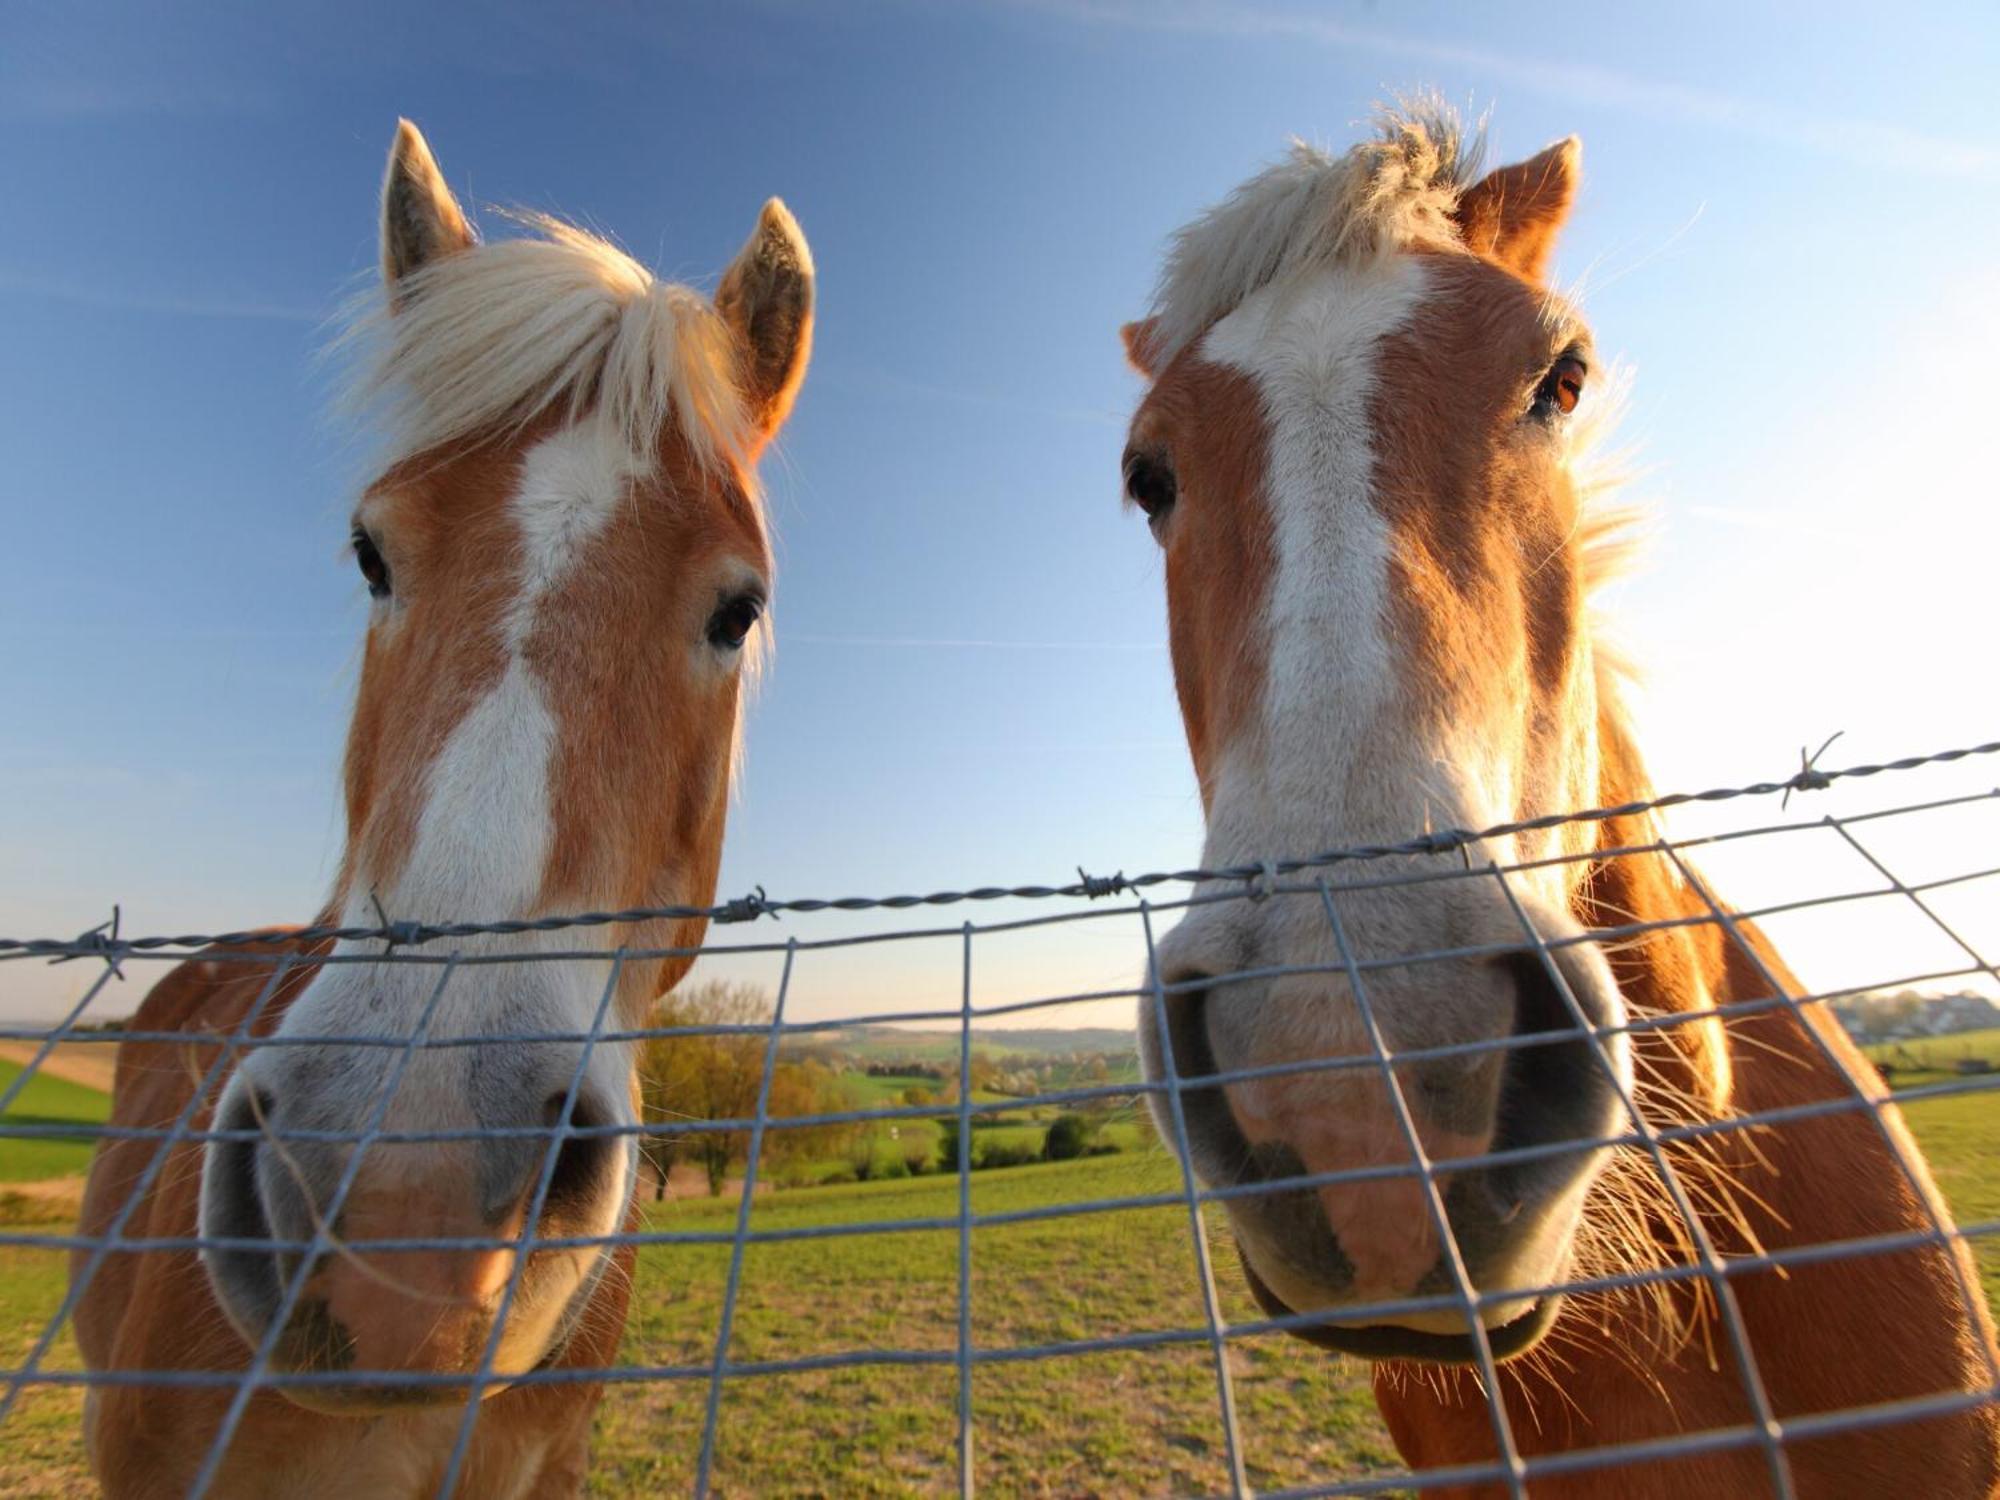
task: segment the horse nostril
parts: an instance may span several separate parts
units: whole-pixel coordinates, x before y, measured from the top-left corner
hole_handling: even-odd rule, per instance
[[[251,1337],[259,1337],[278,1304],[281,1280],[295,1264],[292,1256],[272,1251],[272,1240],[282,1238],[260,1188],[258,1162],[265,1135],[272,1130],[273,1098],[241,1081],[227,1091],[212,1121],[217,1138],[208,1141],[203,1151],[198,1225],[203,1243],[200,1257],[230,1319]]]
[[[1508,1048],[1502,1069],[1493,1144],[1496,1149],[1602,1139],[1616,1124],[1616,1092],[1577,1013],[1580,1008],[1593,1027],[1604,1023],[1591,1013],[1592,1001],[1574,991],[1568,996],[1538,954],[1518,954],[1499,961],[1514,985],[1514,1037],[1528,1043]],[[1510,1218],[1524,1200],[1531,1202],[1569,1180],[1577,1169],[1577,1158],[1564,1155],[1488,1169],[1483,1174],[1496,1211]]]
[[[272,1129],[272,1121],[276,1106],[273,1096],[261,1087],[243,1087],[226,1098],[217,1116],[214,1130],[231,1134],[266,1133]],[[220,1144],[255,1146],[255,1141],[228,1141]]]
[[[599,1108],[592,1093],[579,1092],[558,1149],[543,1208],[543,1223],[587,1212],[608,1186],[618,1164],[621,1144],[616,1136],[570,1132],[593,1131],[613,1123],[608,1113]],[[543,1107],[545,1123],[553,1130],[561,1123],[567,1092],[551,1094]]]
[[[1510,1134],[1526,1134],[1530,1139],[1547,1139],[1555,1118],[1565,1113],[1563,1102],[1573,1097],[1592,1067],[1590,1046],[1556,981],[1536,954],[1513,954],[1499,961],[1514,986],[1514,1037],[1534,1041],[1508,1049],[1503,1069],[1501,1114]]]
[[[269,1095],[246,1087],[228,1097],[215,1119],[214,1131],[229,1138],[209,1142],[205,1171],[215,1206],[226,1223],[220,1227],[227,1237],[249,1239],[269,1237],[258,1190],[256,1165],[261,1135],[270,1128],[272,1101]]]
[[[1508,973],[1515,991],[1514,1035],[1519,1036],[1578,1032],[1576,1016],[1539,954],[1515,952],[1498,961]]]
[[[1185,1130],[1195,1169],[1211,1182],[1236,1181],[1250,1150],[1230,1106],[1225,1086],[1212,1081],[1220,1071],[1211,1034],[1210,976],[1193,970],[1162,976],[1165,1024],[1157,1045],[1170,1061],[1178,1088],[1180,1124],[1174,1123],[1174,1103],[1155,1097],[1155,1117],[1170,1145],[1180,1151],[1179,1131]]]
[[[1162,994],[1166,1019],[1164,1043],[1169,1050],[1173,1072],[1181,1082],[1214,1074],[1217,1070],[1207,1024],[1209,975],[1191,971],[1162,977]]]

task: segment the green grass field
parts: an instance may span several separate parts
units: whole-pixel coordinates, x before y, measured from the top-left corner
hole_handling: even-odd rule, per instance
[[[1121,1060],[1117,1078],[1137,1078],[1137,1060],[1131,1031],[1101,1028],[1013,1029],[977,1029],[972,1032],[971,1049],[975,1055],[992,1057],[1083,1054],[1096,1053]],[[956,1027],[926,1028],[892,1025],[875,1025],[849,1029],[826,1038],[827,1044],[841,1053],[868,1062],[898,1063],[915,1061],[955,1068],[960,1055],[961,1035]]]
[[[907,1171],[912,1157],[934,1170],[940,1165],[941,1122],[926,1118],[906,1118],[875,1125],[871,1138],[871,1169],[875,1177]],[[1060,1112],[1052,1106],[973,1117],[974,1159],[990,1145],[1040,1152],[1050,1121]],[[790,1187],[852,1180],[854,1163],[847,1158],[788,1163],[776,1173],[780,1185]],[[1134,1106],[1117,1113],[1101,1128],[1100,1141],[1120,1151],[1136,1150],[1151,1142],[1150,1132],[1138,1120]],[[884,1105],[898,1104],[900,1091],[891,1089],[878,1102]],[[975,1090],[974,1101],[993,1097]]]
[[[982,1367],[973,1383],[978,1482],[991,1493],[1211,1492],[1227,1486],[1209,1347],[1202,1343]],[[716,1474],[718,1494],[762,1495],[947,1493],[955,1487],[956,1377],[950,1366],[875,1366],[733,1381],[724,1390]],[[1180,1204],[980,1229],[975,1236],[970,1308],[978,1347],[999,1350],[1048,1341],[1204,1326],[1185,1207]],[[958,1238],[955,1229],[754,1244],[747,1250],[732,1351],[739,1360],[788,1358],[867,1348],[949,1351],[955,1348]],[[1281,1337],[1231,1342],[1230,1355],[1251,1477],[1261,1488],[1395,1466],[1361,1368]],[[701,1380],[617,1384],[601,1408],[589,1492],[603,1496],[686,1492],[694,1469],[706,1388]],[[696,1364],[712,1355],[730,1247],[665,1245],[643,1249],[622,1358],[633,1368]],[[1181,1180],[1172,1160],[1156,1149],[974,1175],[975,1212],[1177,1191]],[[36,1386],[9,1422],[0,1453],[0,1493],[21,1499],[90,1494],[78,1439],[79,1391]],[[958,1181],[946,1176],[780,1193],[755,1205],[755,1228],[957,1216]],[[63,1294],[64,1259],[55,1253],[0,1247],[0,1369],[18,1363]],[[664,1205],[648,1221],[661,1231],[734,1229],[734,1205],[702,1199]],[[1226,1317],[1257,1317],[1219,1237],[1214,1241]],[[75,1347],[65,1332],[51,1367],[76,1369]]]
[[[996,1493],[1112,1493],[1226,1489],[1212,1365],[1204,1344],[983,1367],[973,1383],[977,1479]],[[720,1489],[735,1494],[892,1494],[949,1491],[954,1478],[956,1376],[950,1367],[873,1366],[734,1381],[724,1391],[716,1472]],[[981,1229],[975,1234],[970,1306],[977,1345],[994,1349],[1131,1332],[1201,1327],[1203,1315],[1183,1204]],[[746,1360],[799,1358],[871,1347],[949,1352],[956,1344],[958,1234],[952,1229],[752,1245],[747,1252],[732,1354]],[[1253,1340],[1231,1349],[1253,1477],[1261,1487],[1305,1480],[1334,1461],[1373,1470],[1393,1462],[1360,1370],[1285,1340]],[[606,1495],[686,1489],[699,1443],[702,1384],[640,1386],[608,1401],[601,1418],[591,1492]],[[668,1365],[710,1358],[729,1248],[661,1246],[642,1251],[637,1284],[670,1288],[664,1297],[644,1297],[627,1330],[627,1361]],[[974,1212],[1168,1192],[1180,1186],[1177,1168],[1158,1150],[974,1174]],[[782,1193],[755,1205],[755,1229],[957,1216],[958,1182],[950,1176]],[[661,1230],[733,1228],[733,1207],[700,1202],[668,1206],[651,1220]],[[1256,1316],[1235,1280],[1225,1291],[1231,1318]]]
[[[109,1117],[110,1097],[105,1092],[38,1072],[26,1084],[0,1121],[27,1124],[97,1124]],[[94,1144],[87,1138],[25,1138],[0,1134],[0,1183],[36,1181],[82,1173],[87,1169]],[[0,1060],[0,1092],[12,1086],[22,1071],[20,1064]]]
[[[1963,1227],[2000,1220],[2000,1089],[1909,1102],[1904,1107],[1905,1119],[1920,1143],[1958,1223]],[[1978,1236],[1971,1244],[1989,1302],[2000,1316],[2000,1232]]]
[[[850,1071],[841,1075],[843,1083],[849,1087],[867,1104],[901,1105],[906,1091],[915,1090],[941,1096],[945,1085],[938,1080],[922,1075],[872,1075],[857,1071]]]
[[[1926,1152],[1941,1188],[1962,1227],[2000,1220],[2000,1079],[1992,1087],[1903,1103],[1904,1116]],[[1987,1059],[2000,1068],[2000,1029],[1986,1029],[1928,1038],[1874,1044],[1865,1049],[1876,1062],[1894,1065],[1893,1084],[1899,1091],[1965,1079],[1955,1066],[1963,1059]],[[2000,1310],[2000,1232],[1975,1237],[1972,1246],[1989,1302]]]
[[[1177,1493],[1226,1489],[1214,1380],[1206,1342],[978,1366],[972,1387],[976,1479],[990,1494]],[[955,1487],[956,1377],[950,1365],[881,1364],[732,1380],[723,1391],[716,1473],[718,1494],[760,1495],[945,1493]],[[974,1236],[970,1300],[975,1346],[985,1352],[1130,1333],[1199,1330],[1204,1324],[1184,1205],[1171,1204],[980,1228]],[[747,1249],[731,1353],[739,1360],[793,1359],[868,1349],[949,1353],[956,1343],[958,1233],[945,1228],[756,1244]],[[1232,1340],[1228,1348],[1250,1476],[1260,1489],[1394,1469],[1395,1456],[1375,1414],[1364,1367],[1281,1337]],[[601,1409],[589,1492],[604,1497],[687,1489],[699,1447],[705,1380],[661,1379],[614,1385]],[[644,1248],[622,1358],[629,1369],[696,1366],[711,1358],[729,1257],[727,1244]],[[1179,1191],[1178,1167],[1129,1120],[1130,1148],[1116,1155],[973,1174],[970,1192],[975,1213]],[[1911,1103],[1905,1110],[1962,1222],[2000,1218],[2000,1097],[1982,1092]],[[91,1494],[79,1443],[80,1391],[33,1386],[0,1440],[0,1494],[30,1498]],[[948,1175],[777,1192],[753,1205],[755,1229],[957,1217],[959,1182]],[[0,1240],[0,1369],[17,1365],[61,1299],[65,1257]],[[656,1205],[648,1224],[666,1232],[733,1230],[735,1205],[701,1198]],[[1218,1216],[1209,1234],[1225,1319],[1256,1319]],[[1986,1292],[2000,1305],[2000,1236],[1977,1246]],[[52,1368],[77,1368],[77,1355],[66,1331],[53,1350]],[[37,1113],[65,1107],[58,1095],[35,1094]],[[1046,1126],[1026,1122],[993,1129],[1038,1132]]]
[[[2000,1028],[1989,1028],[1940,1036],[1871,1044],[1864,1049],[1875,1062],[1892,1064],[1899,1069],[1914,1068],[1924,1070],[1951,1071],[1961,1059],[1986,1059],[2000,1069]],[[1895,1079],[1899,1087],[1909,1086],[1902,1076]]]

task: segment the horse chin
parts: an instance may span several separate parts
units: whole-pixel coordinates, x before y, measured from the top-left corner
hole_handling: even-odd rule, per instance
[[[469,1377],[466,1384],[382,1385],[285,1385],[278,1387],[290,1404],[321,1415],[359,1419],[402,1414],[447,1407],[463,1407],[471,1391]],[[481,1389],[481,1400],[489,1399],[508,1387],[506,1381],[495,1381]]]
[[[474,1378],[472,1372],[463,1372],[460,1379],[427,1380],[420,1384],[372,1383],[343,1383],[278,1384],[279,1392],[295,1406],[323,1415],[362,1418],[411,1413],[436,1408],[463,1408],[472,1393]],[[536,1373],[553,1368],[567,1351],[571,1330],[566,1328],[531,1369]],[[491,1377],[477,1387],[480,1401],[489,1400],[511,1388],[519,1372]]]
[[[1291,1326],[1284,1331],[1312,1345],[1374,1361],[1407,1361],[1454,1366],[1479,1364],[1479,1348],[1470,1334],[1445,1334],[1387,1325],[1359,1325],[1337,1322],[1337,1309],[1324,1312],[1325,1321]],[[1486,1340],[1494,1361],[1503,1362],[1526,1354],[1542,1341],[1561,1310],[1563,1299],[1560,1294],[1544,1294],[1509,1321],[1486,1330]],[[1239,1245],[1239,1260],[1251,1292],[1267,1316],[1280,1319],[1297,1316],[1260,1277]]]
[[[294,1405],[323,1415],[360,1418],[395,1415],[445,1407],[463,1408],[473,1389],[473,1376],[467,1372],[463,1385],[454,1380],[428,1381],[421,1384],[357,1384],[319,1383],[278,1386],[282,1395]],[[545,1353],[532,1367],[532,1374],[555,1368],[566,1352],[577,1320],[572,1317]],[[503,1375],[490,1378],[479,1386],[479,1400],[489,1400],[511,1388],[515,1377]]]
[[[578,1335],[609,1258],[602,1254],[567,1293],[563,1309],[533,1365],[523,1365],[524,1351],[509,1351],[504,1343],[494,1359],[494,1369],[483,1381],[476,1378],[491,1328],[478,1330],[468,1345],[462,1367],[424,1369],[422,1381],[312,1379],[309,1383],[277,1381],[277,1390],[293,1405],[325,1416],[363,1418],[414,1413],[437,1408],[463,1408],[475,1388],[482,1402],[502,1393],[525,1375],[548,1371],[561,1363]],[[326,1376],[339,1369],[344,1355],[322,1329],[301,1329],[281,1340],[273,1361],[282,1374]],[[533,1305],[537,1289],[525,1283],[515,1308],[523,1313]]]

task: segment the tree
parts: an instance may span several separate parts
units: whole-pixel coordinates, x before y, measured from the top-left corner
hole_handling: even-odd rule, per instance
[[[800,1062],[779,1062],[774,1072],[767,1114],[771,1121],[852,1111],[866,1106],[859,1087],[841,1077],[838,1070],[809,1058]],[[768,1128],[763,1141],[763,1154],[774,1162],[803,1162],[837,1159],[849,1153],[852,1140],[866,1129],[865,1123],[849,1121],[808,1126]]]
[[[763,1080],[773,1007],[767,993],[753,986],[709,982],[678,989],[656,1003],[647,1026],[654,1031],[698,1030],[692,1035],[649,1035],[640,1045],[639,1069],[643,1117],[649,1127],[669,1127],[642,1135],[642,1151],[656,1174],[656,1197],[663,1197],[668,1174],[678,1160],[701,1165],[711,1194],[720,1195],[730,1171],[744,1163]],[[767,1122],[854,1111],[867,1104],[857,1087],[842,1077],[839,1067],[817,1057],[781,1058],[774,1064],[764,1113]],[[848,1154],[864,1126],[853,1121],[799,1127],[767,1126],[760,1150],[772,1165],[839,1158]],[[699,1129],[703,1123],[732,1120],[746,1122],[732,1129]],[[748,1029],[702,1034],[703,1027],[739,1027]]]
[[[872,1122],[855,1131],[847,1143],[846,1154],[849,1168],[857,1182],[868,1182],[874,1177],[878,1141],[877,1128]]]
[[[755,1115],[768,1035],[761,1031],[649,1036],[640,1045],[639,1069],[643,1118],[650,1127],[749,1119]],[[726,1026],[768,1026],[772,1011],[768,995],[754,986],[710,981],[675,990],[655,1003],[648,1026],[655,1030]],[[690,1158],[703,1167],[711,1195],[720,1195],[730,1164],[747,1153],[748,1128],[723,1130],[667,1130],[642,1136],[643,1150],[658,1175],[657,1196],[664,1196],[667,1174],[678,1159]]]

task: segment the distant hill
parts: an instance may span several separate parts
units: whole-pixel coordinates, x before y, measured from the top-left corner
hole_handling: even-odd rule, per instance
[[[960,1031],[875,1024],[814,1033],[810,1039],[793,1043],[798,1051],[841,1053],[863,1064],[901,1060],[932,1062],[956,1061],[961,1043]],[[976,1054],[1058,1060],[1094,1056],[1112,1058],[1136,1056],[1136,1033],[1124,1028],[1039,1028],[1007,1029],[974,1027],[971,1044]]]

